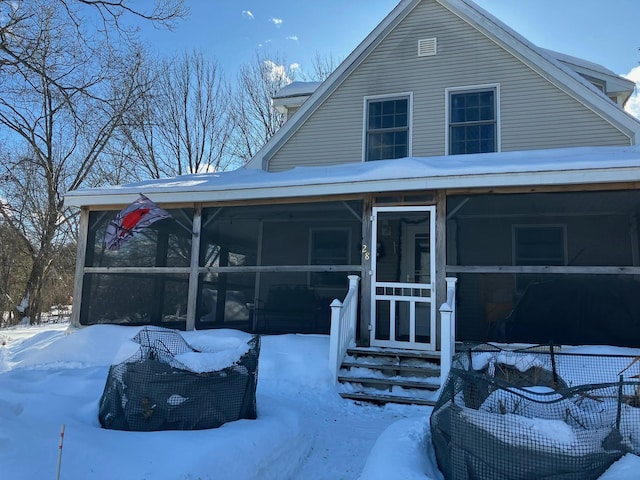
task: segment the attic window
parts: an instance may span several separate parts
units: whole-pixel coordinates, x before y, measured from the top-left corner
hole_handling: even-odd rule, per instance
[[[435,38],[422,39],[418,41],[418,56],[433,56],[437,54],[437,38],[433,37]]]

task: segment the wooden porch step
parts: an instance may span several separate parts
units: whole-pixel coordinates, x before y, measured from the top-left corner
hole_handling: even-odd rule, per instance
[[[393,403],[410,405],[409,404],[429,406],[434,406],[436,402],[435,401],[418,397],[383,394],[382,393],[378,394],[361,392],[341,392],[340,394],[342,398],[358,401],[363,401],[381,404]]]
[[[342,383],[346,382],[367,385],[378,385],[391,387],[392,386],[400,386],[406,388],[422,389],[423,390],[435,391],[440,387],[440,383],[428,383],[424,381],[416,380],[407,380],[397,377],[382,378],[374,377],[361,377],[340,375],[337,380]]]
[[[342,398],[379,404],[395,403],[434,406],[437,399],[437,392],[440,386],[440,352],[374,347],[352,347],[347,350],[345,358],[342,363],[338,381],[343,385],[341,394]]]
[[[414,374],[427,377],[434,377],[440,375],[440,368],[436,365],[431,366],[427,365],[422,366],[416,365],[409,365],[385,361],[373,362],[363,362],[344,360],[341,365],[341,368],[362,368],[380,371],[393,371],[395,375],[408,374]]]
[[[347,354],[356,357],[362,356],[383,357],[414,358],[435,361],[439,363],[441,356],[439,351],[429,351],[413,350],[386,348],[364,347],[353,347],[347,349]]]

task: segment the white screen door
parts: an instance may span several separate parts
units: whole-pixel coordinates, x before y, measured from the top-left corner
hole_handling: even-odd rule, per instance
[[[372,244],[372,316],[371,345],[424,350],[435,350],[436,319],[435,300],[435,206],[408,206],[404,207],[373,207]]]

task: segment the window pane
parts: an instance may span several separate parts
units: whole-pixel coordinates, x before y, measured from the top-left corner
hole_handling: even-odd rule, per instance
[[[401,100],[392,100],[369,103],[369,129],[392,128],[399,128],[407,126],[407,102],[406,98]]]
[[[408,139],[408,131],[399,131],[401,132],[377,133],[371,133],[368,137],[367,161],[399,158],[407,157]]]
[[[479,92],[457,93],[451,94],[451,122],[454,123],[483,121],[493,121],[495,118],[495,111],[494,90]]]

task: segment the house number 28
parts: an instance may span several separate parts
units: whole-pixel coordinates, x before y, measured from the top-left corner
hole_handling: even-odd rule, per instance
[[[362,245],[362,249],[361,250],[365,260],[369,260],[370,258],[370,253],[367,245]]]

